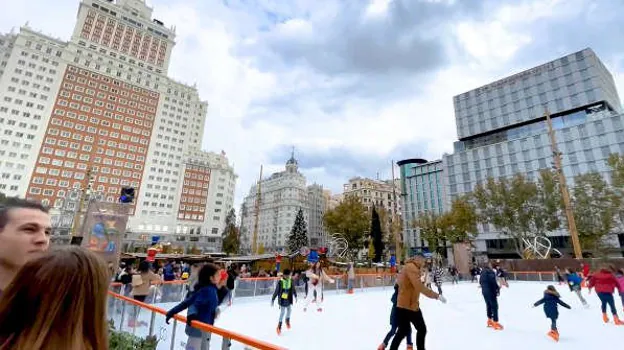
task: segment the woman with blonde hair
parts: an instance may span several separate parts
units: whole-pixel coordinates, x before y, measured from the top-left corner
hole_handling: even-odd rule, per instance
[[[27,263],[17,274],[0,299],[0,350],[108,350],[108,326],[106,320],[107,294],[110,276],[106,264],[95,254],[85,249],[76,246],[50,251],[41,257]]]

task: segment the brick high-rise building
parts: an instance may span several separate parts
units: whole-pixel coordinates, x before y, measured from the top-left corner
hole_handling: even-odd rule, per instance
[[[215,221],[215,209],[226,210],[231,208],[235,181],[236,177],[225,156],[201,151],[208,104],[200,99],[196,87],[177,82],[167,76],[171,52],[175,44],[175,31],[152,17],[152,10],[141,0],[82,0],[79,6],[76,25],[70,41],[66,42],[42,34],[24,26],[19,32],[0,36],[0,191],[9,196],[18,196],[36,199],[56,209],[55,221],[62,233],[66,233],[81,193],[88,187],[97,200],[117,201],[121,188],[125,186],[135,187],[137,195],[129,223],[130,230],[141,234],[140,239],[128,238],[149,243],[152,235],[176,242],[187,242],[187,238],[174,236],[190,234],[213,235],[210,246],[212,250],[221,248],[216,232],[222,229],[225,213]],[[227,171],[227,185],[219,192],[223,201],[210,200],[208,190],[211,186],[211,171]],[[192,187],[192,182],[200,181],[201,188]]]

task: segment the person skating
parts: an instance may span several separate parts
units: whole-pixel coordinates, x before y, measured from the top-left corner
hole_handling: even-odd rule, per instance
[[[452,284],[458,284],[459,280],[458,279],[458,275],[459,273],[456,267],[452,266],[450,267],[449,268],[449,273],[451,276],[452,280]]]
[[[279,321],[277,327],[277,334],[280,335],[282,330],[282,325],[285,317],[286,326],[289,330],[291,327],[290,321],[291,317],[292,305],[297,298],[297,294],[292,282],[291,273],[289,269],[285,269],[283,273],[282,278],[277,284],[271,300],[271,305],[273,306],[276,298],[278,298],[278,304],[280,308],[280,312]]]
[[[446,299],[442,296],[427,288],[423,284],[420,277],[424,261],[423,257],[416,257],[407,261],[399,274],[397,283],[399,289],[397,299],[397,305],[396,314],[398,329],[390,346],[390,350],[397,350],[404,338],[408,335],[411,330],[411,324],[413,324],[417,332],[416,339],[416,346],[417,350],[425,350],[425,342],[427,330],[421,309],[419,305],[419,298],[421,293],[430,298],[439,300],[446,304]]]
[[[496,274],[492,268],[492,264],[488,262],[481,271],[479,282],[485,302],[486,306],[487,318],[488,316],[487,326],[496,330],[502,330],[503,326],[499,323],[498,312],[498,302],[497,298],[500,294],[500,288],[497,282]]]
[[[438,291],[438,294],[443,294],[442,287],[443,280],[444,276],[444,271],[441,267],[437,265],[433,267],[433,281]]]
[[[398,286],[396,283],[394,287],[394,292],[391,298],[392,306],[390,317],[390,322],[391,328],[385,337],[381,345],[379,345],[378,350],[383,350],[387,347],[389,342],[396,333],[398,326],[396,315],[397,302],[398,294]],[[408,329],[407,340],[407,350],[413,349],[412,337],[411,332],[411,325]]]
[[[538,301],[534,303],[534,307],[536,307],[543,304],[544,312],[547,318],[551,319],[551,329],[547,335],[557,341],[559,340],[559,333],[557,327],[557,320],[559,315],[558,308],[558,304],[566,308],[571,309],[571,307],[560,299],[560,296],[554,286],[550,285],[545,289],[543,298]]]
[[[578,297],[582,304],[586,307],[588,306],[587,302],[582,295],[582,283],[583,279],[576,272],[569,268],[565,268],[565,277],[569,286],[571,292],[575,293]]]
[[[191,326],[192,321],[199,321],[213,326],[215,320],[218,315],[218,309],[219,303],[217,291],[217,286],[221,280],[221,276],[219,267],[211,263],[207,263],[201,267],[198,275],[198,279],[193,291],[185,300],[167,312],[166,317],[166,323],[169,324],[170,319],[176,314],[186,309],[189,309],[187,313],[187,325],[185,329],[188,339],[186,346],[186,350],[205,350],[209,349],[210,333],[205,333],[198,329]]]
[[[622,290],[618,282],[618,281],[608,266],[603,266],[598,273],[592,275],[589,280],[588,287],[590,294],[593,287],[594,288],[601,302],[601,308],[604,322],[608,324],[609,320],[607,313],[607,306],[608,304],[613,315],[615,325],[624,325],[624,323],[618,317],[613,294],[616,288],[618,289],[621,294]]]
[[[618,282],[620,288],[619,289],[621,301],[622,301],[623,309],[624,311],[624,269],[619,269],[616,274],[616,278]]]
[[[309,280],[309,290],[313,295],[315,299],[307,299],[304,309],[306,312],[310,302],[314,302],[317,306],[317,311],[320,312],[322,311],[322,304],[323,300],[322,287],[323,281],[326,281],[330,283],[336,282],[328,276],[322,268],[320,262],[316,261],[311,265],[310,269],[306,271],[306,275],[308,276]]]
[[[564,284],[564,278],[559,267],[557,266],[555,266],[555,271],[559,285]]]

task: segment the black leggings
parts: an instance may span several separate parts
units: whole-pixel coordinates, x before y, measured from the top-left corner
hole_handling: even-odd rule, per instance
[[[423,315],[421,310],[413,311],[397,307],[396,314],[398,329],[390,346],[389,350],[398,350],[401,343],[406,336],[411,333],[411,324],[413,324],[416,330],[416,350],[425,350],[425,341],[427,330]]]
[[[488,295],[484,294],[483,296],[486,304],[486,311],[488,319],[492,319],[495,323],[499,321],[498,316],[498,306],[497,297],[493,295]]]
[[[615,305],[614,297],[613,294],[609,293],[605,293],[599,292],[597,294],[601,302],[601,307],[602,313],[606,313],[607,311],[607,305],[609,306],[613,315],[617,315],[617,311]]]

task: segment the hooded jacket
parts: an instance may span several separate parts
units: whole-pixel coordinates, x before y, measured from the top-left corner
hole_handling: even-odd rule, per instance
[[[419,258],[415,258],[407,261],[399,274],[397,282],[398,286],[397,307],[414,311],[419,311],[419,299],[421,293],[432,299],[436,299],[440,296],[428,288],[427,289],[421,281],[421,269],[423,265],[423,261]]]
[[[613,294],[616,287],[621,293],[622,291],[618,282],[615,276],[610,271],[605,269],[601,269],[598,273],[594,274],[589,280],[588,288],[595,288],[597,293],[606,293]]]
[[[536,302],[534,305],[535,306],[543,305],[544,312],[547,318],[556,319],[558,318],[558,304],[566,308],[571,309],[569,305],[564,302],[560,300],[560,296],[557,292],[546,289],[543,298]]]

